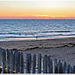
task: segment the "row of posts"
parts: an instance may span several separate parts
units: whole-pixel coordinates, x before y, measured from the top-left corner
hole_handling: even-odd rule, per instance
[[[0,66],[2,66],[2,70],[1,73],[75,73],[75,66],[72,66],[68,64],[67,63],[56,59],[52,60],[50,56],[44,55],[43,57],[40,53],[37,58],[36,54],[32,55],[30,54],[32,53],[27,53],[26,56],[26,63],[24,63],[24,58],[23,53],[16,50],[17,51],[10,50],[0,49],[0,64],[1,62]]]

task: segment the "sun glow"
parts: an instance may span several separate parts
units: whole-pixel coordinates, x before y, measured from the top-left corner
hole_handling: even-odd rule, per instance
[[[52,19],[57,18],[55,19],[60,18],[68,18],[75,19],[75,1],[65,1],[61,0],[63,1],[58,0],[52,1],[53,0],[49,1],[48,0],[46,1],[0,1],[0,18],[23,18],[27,19],[25,18],[29,19],[27,18],[32,19],[42,19],[40,18],[47,19]]]

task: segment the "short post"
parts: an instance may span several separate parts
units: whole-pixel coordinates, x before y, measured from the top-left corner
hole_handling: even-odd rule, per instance
[[[57,59],[54,59],[54,73],[58,73],[58,70]]]
[[[18,57],[18,51],[15,51],[15,73],[18,73],[18,61],[17,63]]]
[[[38,73],[41,73],[41,54],[39,54],[38,57]]]
[[[48,63],[47,61],[48,65],[47,64],[48,68],[48,73],[52,73],[51,72],[50,66],[51,68],[50,61],[50,56],[48,56]]]
[[[47,55],[45,55],[43,59],[43,73],[47,73]]]
[[[1,61],[2,53],[1,55],[2,51],[2,48],[0,48],[0,69],[1,67]]]
[[[11,69],[11,73],[13,73],[13,50],[11,50],[10,53],[10,63]]]
[[[26,57],[26,73],[31,73],[31,54],[27,54]]]
[[[60,62],[59,67],[59,73],[63,73],[63,69],[62,62]]]
[[[50,73],[53,73],[53,62],[51,58],[50,61]]]
[[[32,73],[35,73],[36,71],[36,54],[34,54],[33,57],[33,64]]]
[[[10,50],[7,49],[7,73],[10,73],[9,68],[10,70]]]
[[[18,72],[20,72],[20,60],[21,62],[20,57],[20,52],[18,52]]]
[[[2,73],[6,72],[5,71],[4,59],[4,50],[2,50],[2,59],[1,57],[2,61],[1,60],[2,67]]]
[[[73,66],[73,73],[75,73],[75,66]]]
[[[63,69],[63,73],[67,73],[67,66],[66,62],[64,62]]]
[[[67,73],[70,73],[70,65],[69,66],[68,64]]]
[[[20,73],[24,73],[24,67],[23,69],[24,65],[23,58],[23,53],[21,53],[20,56]]]

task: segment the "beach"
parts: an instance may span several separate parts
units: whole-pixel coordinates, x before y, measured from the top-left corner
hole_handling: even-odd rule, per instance
[[[0,47],[6,49],[11,49],[15,50],[22,51],[24,55],[24,57],[26,57],[26,53],[29,53],[34,54],[34,52],[37,56],[40,52],[42,55],[46,55],[44,54],[49,55],[50,55],[52,59],[58,59],[64,61],[65,61],[69,64],[74,65],[75,61],[75,38],[60,38],[58,39],[52,39],[38,40],[27,40],[13,41],[0,41]]]

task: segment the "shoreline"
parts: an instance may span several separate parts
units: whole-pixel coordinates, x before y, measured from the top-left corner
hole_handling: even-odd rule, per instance
[[[44,48],[42,49],[47,48],[52,48],[56,47],[54,48],[61,47],[66,47],[64,46],[70,47],[68,46],[72,47],[70,46],[75,46],[75,38],[73,37],[71,38],[59,38],[49,39],[35,40],[23,40],[9,41],[0,41],[0,47],[7,49],[11,49],[24,50],[28,50],[26,49],[30,50],[28,49],[34,49],[39,48],[41,49]]]

